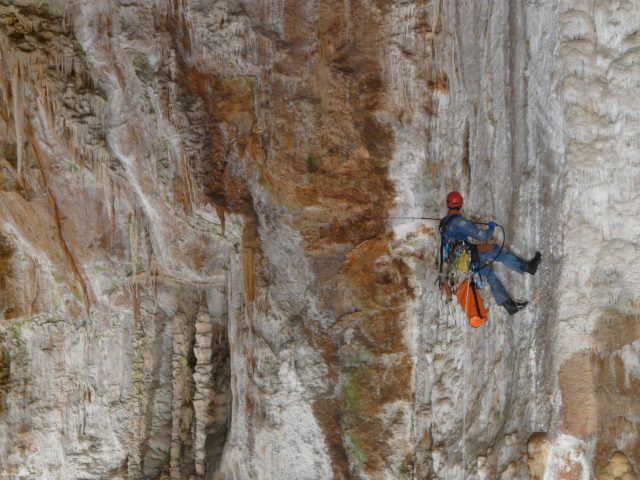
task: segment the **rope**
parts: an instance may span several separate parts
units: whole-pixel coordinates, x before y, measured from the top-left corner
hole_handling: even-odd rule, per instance
[[[462,464],[463,476],[466,471],[466,418],[467,396],[468,381],[467,376],[467,367],[469,351],[467,343],[467,332],[468,328],[466,324],[463,326],[464,344],[463,375],[463,401],[462,412],[463,416],[462,447]],[[471,278],[467,278],[468,285],[465,302],[465,313],[468,306],[468,300]]]
[[[441,219],[442,218],[424,217],[388,217],[387,220],[425,220],[440,221]],[[477,222],[472,222],[475,223]]]
[[[389,217],[385,219],[388,220],[427,220],[438,221],[438,222],[443,219],[441,218],[427,217]],[[472,223],[482,225],[488,225],[488,223],[484,222],[473,221],[469,220]],[[383,219],[385,218],[381,218],[379,219]]]

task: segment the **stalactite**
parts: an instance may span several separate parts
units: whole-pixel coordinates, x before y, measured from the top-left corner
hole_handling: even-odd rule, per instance
[[[129,240],[131,271],[131,278],[127,285],[132,299],[132,309],[135,333],[134,344],[134,363],[133,367],[134,377],[134,387],[133,402],[134,406],[133,437],[130,446],[131,452],[129,457],[128,472],[129,479],[139,479],[143,472],[143,461],[141,448],[146,438],[147,433],[144,420],[146,415],[148,400],[148,388],[146,384],[145,374],[148,370],[152,361],[146,353],[146,345],[147,341],[140,303],[140,293],[142,286],[138,277],[139,247],[139,233],[137,216],[135,211],[129,215]]]
[[[95,117],[97,125],[104,126],[108,108],[107,102],[97,95],[92,95],[89,100],[92,113]]]
[[[185,460],[183,453],[185,441],[190,436],[192,411],[189,401],[192,396],[192,374],[190,370],[188,360],[191,350],[193,333],[191,323],[183,312],[179,312],[174,317],[172,323],[173,338],[172,371],[172,422],[170,456],[170,479],[175,480],[181,480],[183,464]]]
[[[107,213],[107,219],[113,226],[114,222],[115,213],[114,210],[114,201],[113,184],[110,177],[108,165],[106,162],[101,162],[99,169],[101,173],[101,181],[102,189],[104,196],[105,205],[105,209]]]
[[[74,57],[70,55],[66,55],[59,57],[56,66],[58,70],[66,78],[70,76],[74,70]]]
[[[209,423],[209,412],[211,401],[212,380],[213,365],[211,364],[212,354],[213,321],[203,305],[197,315],[195,327],[196,331],[194,350],[197,362],[193,376],[196,390],[193,401],[195,415],[194,446],[196,473],[200,478],[204,478],[205,474],[206,455],[205,446],[207,435],[207,427]]]
[[[112,246],[115,242],[116,236],[116,222],[115,201],[116,195],[112,194],[110,204],[106,207],[110,210],[111,224],[111,242]],[[113,186],[112,182],[109,183]]]
[[[27,314],[31,318],[37,310],[36,307],[36,303],[38,296],[40,286],[39,277],[39,269],[37,261],[33,258],[29,258],[30,266],[29,272],[32,277],[30,282],[28,282],[29,287],[26,292],[30,294],[30,297],[27,302],[28,307]]]
[[[139,309],[139,296],[138,273],[137,269],[139,254],[138,230],[135,211],[129,215],[129,237],[131,257],[131,280],[133,303],[133,309],[134,319],[136,326],[139,322],[139,318],[140,314]]]
[[[186,214],[190,214],[193,210],[196,205],[197,207],[197,193],[195,185],[193,179],[193,175],[190,166],[189,159],[183,152],[183,162],[184,176],[186,185],[188,206]],[[182,150],[184,151],[184,147]]]
[[[226,222],[225,224],[226,216],[226,210],[223,206],[219,206],[218,204],[214,205],[215,211],[217,215],[220,222],[221,228],[221,234],[223,238],[225,235],[225,228]]]
[[[145,437],[145,398],[147,394],[145,387],[144,377],[145,355],[145,346],[146,342],[143,327],[140,321],[134,320],[134,326],[135,332],[133,342],[134,355],[132,368],[133,376],[133,390],[131,399],[132,407],[131,423],[130,430],[132,433],[128,447],[128,454],[127,475],[130,480],[141,478],[142,470],[142,454],[141,450]],[[138,306],[134,300],[134,318],[138,317],[136,311]],[[136,287],[131,285],[132,289]]]
[[[0,67],[2,67],[3,73],[0,77],[2,96],[4,107],[1,112],[4,118],[5,112],[11,111],[11,101],[10,97],[11,81],[6,79],[4,72],[8,72],[11,68],[7,63],[7,59],[10,52],[5,35],[0,35]],[[6,116],[6,121],[8,121],[8,116]]]
[[[20,75],[20,66],[18,62],[13,62],[10,67],[11,88],[12,98],[13,115],[17,148],[17,168],[18,178],[22,179],[22,171],[24,159],[24,140],[23,129],[24,111],[23,107],[24,87],[23,80]]]
[[[175,152],[173,148],[170,148],[170,160],[177,171],[178,177],[181,181],[183,190],[182,195],[184,201],[183,206],[187,215],[192,212],[196,200],[196,193],[193,184],[192,175],[188,164],[188,160],[185,154],[184,149],[180,142],[175,148],[179,151]]]

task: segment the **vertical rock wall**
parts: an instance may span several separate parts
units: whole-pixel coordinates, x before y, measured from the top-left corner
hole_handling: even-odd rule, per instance
[[[432,223],[420,243],[415,240],[418,222],[392,222],[398,237],[406,239],[405,249],[420,258],[411,261],[418,298],[412,328],[416,356],[415,453],[415,478],[527,478],[526,445],[530,434],[550,429],[552,385],[548,349],[556,302],[556,291],[552,286],[559,273],[556,265],[563,252],[557,250],[562,233],[557,204],[562,200],[562,131],[553,78],[556,13],[554,3],[465,2],[435,3],[425,6],[401,5],[395,13],[398,43],[390,49],[393,90],[404,112],[395,128],[402,140],[396,147],[394,174],[399,197],[394,217],[419,217],[442,213],[445,194],[455,188],[463,193],[467,215],[482,221],[494,220],[505,226],[505,244],[527,258],[538,248],[544,252],[545,264],[540,274],[546,281],[522,277],[497,268],[514,298],[530,298],[533,307],[510,319],[490,298],[488,285],[484,296],[490,307],[490,323],[478,330],[469,329],[457,306],[443,305],[435,288],[437,270],[431,258],[437,250],[436,225]]]
[[[173,104],[178,84],[171,79],[171,36],[166,31],[169,11],[150,4],[131,9],[110,3],[78,6],[71,3],[2,2],[1,66],[2,114],[1,205],[0,229],[2,237],[2,420],[0,424],[0,472],[8,478],[158,478],[165,475],[183,479],[202,471],[202,455],[209,451],[211,469],[215,469],[226,433],[229,399],[228,342],[226,338],[227,275],[224,269],[239,242],[241,220],[228,219],[225,226],[211,205],[205,206],[203,181],[193,187],[199,172],[189,168],[186,155],[192,155],[179,133],[184,117]],[[179,96],[185,102],[198,100],[186,94]],[[130,21],[140,27],[136,32],[125,22]],[[165,40],[149,42],[156,34]]]
[[[635,187],[638,181],[638,50],[640,39],[638,32],[638,2],[561,2],[559,13],[562,82],[559,89],[565,117],[566,192],[562,205],[562,215],[565,220],[565,245],[569,246],[563,259],[556,333],[558,340],[554,347],[554,371],[558,371],[558,400],[555,413],[566,436],[552,443],[550,454],[553,473],[568,469],[575,478],[589,474],[599,478],[632,478],[640,473],[638,462],[640,450],[640,404],[638,400],[640,332],[638,325],[638,282],[640,271],[638,260],[638,199]]]
[[[413,479],[635,478],[639,466],[638,339],[636,179],[637,1],[420,1],[158,0],[49,3],[0,0],[0,396],[0,470],[11,478]],[[441,216],[444,196],[451,189],[462,191],[469,216],[505,225],[505,244],[527,257],[540,248],[545,262],[536,277],[521,277],[497,267],[513,296],[532,301],[526,311],[509,318],[484,289],[491,320],[479,330],[470,329],[455,304],[443,304],[435,287],[436,224],[409,218]]]

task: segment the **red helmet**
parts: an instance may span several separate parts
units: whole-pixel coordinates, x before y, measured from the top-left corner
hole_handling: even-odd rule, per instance
[[[463,205],[463,198],[462,196],[459,192],[455,191],[451,191],[447,196],[447,204],[448,208],[461,208]]]

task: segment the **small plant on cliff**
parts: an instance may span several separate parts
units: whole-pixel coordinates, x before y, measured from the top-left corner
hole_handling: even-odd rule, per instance
[[[362,469],[366,460],[366,455],[361,447],[362,442],[358,435],[353,433],[351,433],[346,435],[346,446],[347,454],[351,463],[353,468],[357,471],[363,470]]]
[[[14,251],[7,238],[0,234],[0,276],[4,278],[8,277],[11,269],[10,262],[12,256]]]
[[[109,296],[114,295],[122,291],[122,289],[120,285],[114,283],[108,288],[102,291],[102,294],[105,295]]]
[[[365,348],[359,352],[359,358],[364,365],[371,365],[375,363],[376,358],[374,354],[369,350]]]
[[[306,162],[306,167],[308,172],[311,173],[315,173],[319,170],[319,165],[318,160],[314,154],[310,153],[311,154],[307,155]]]
[[[360,372],[356,372],[350,376],[345,386],[343,391],[344,407],[347,412],[351,414],[356,414],[362,409],[362,395],[360,383]]]
[[[166,157],[162,157],[157,160],[157,164],[161,166],[164,170],[168,170],[170,166],[170,163],[168,158]]]
[[[414,461],[412,453],[408,453],[405,457],[399,468],[399,472],[402,478],[411,478],[411,474],[413,473],[413,463]]]
[[[16,321],[10,324],[8,331],[9,339],[12,344],[17,344],[22,342],[22,332],[24,328],[32,323],[32,319],[25,319],[27,320]]]
[[[132,52],[133,58],[132,63],[136,76],[140,79],[144,81],[148,81],[151,76],[152,72],[149,61],[146,55],[142,52],[138,51],[134,49],[130,49],[133,53]]]

